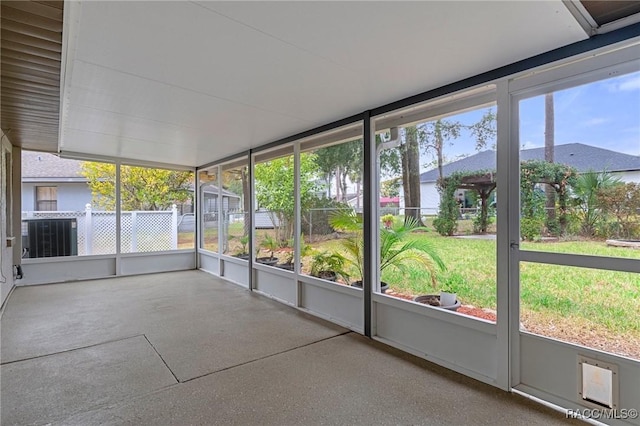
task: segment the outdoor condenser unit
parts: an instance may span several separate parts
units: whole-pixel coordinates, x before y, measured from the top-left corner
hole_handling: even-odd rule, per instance
[[[28,228],[28,258],[35,258],[65,256],[72,256],[77,255],[77,222],[75,218],[47,218],[45,219],[31,219],[27,220]]]

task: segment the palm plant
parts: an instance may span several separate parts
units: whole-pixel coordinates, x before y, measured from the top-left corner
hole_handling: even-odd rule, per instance
[[[601,172],[589,171],[580,174],[577,178],[573,187],[573,192],[575,196],[575,203],[579,210],[579,216],[581,220],[581,230],[583,234],[590,237],[595,235],[597,226],[604,220],[604,212],[600,207],[598,201],[598,192],[609,189],[619,184],[620,180],[606,171]]]
[[[445,271],[446,267],[433,246],[428,240],[420,238],[408,239],[409,234],[418,231],[427,231],[426,227],[420,226],[418,220],[408,216],[402,223],[396,223],[388,227],[381,227],[379,244],[380,250],[380,273],[389,268],[395,269],[403,274],[407,273],[412,265],[423,267],[429,272],[432,285],[436,288],[437,282],[437,270]],[[350,236],[342,240],[343,247],[348,255],[347,260],[356,270],[362,280],[364,273],[364,257],[363,224],[362,216],[358,215],[354,210],[341,210],[334,213],[329,220],[331,225],[338,231],[349,232]]]
[[[263,239],[260,244],[261,247],[270,252],[270,256],[269,257],[270,259],[274,259],[274,253],[279,247],[277,240],[273,237],[267,234],[265,234]]]

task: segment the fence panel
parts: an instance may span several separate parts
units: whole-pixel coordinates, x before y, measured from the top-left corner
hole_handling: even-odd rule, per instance
[[[178,234],[178,224],[177,209],[175,204],[170,211],[143,211],[121,212],[121,252],[126,253],[177,250]],[[77,231],[78,255],[114,254],[116,250],[116,213],[109,211],[93,211],[88,204],[84,211],[32,211],[22,212],[22,231],[23,241],[28,241],[28,229],[26,220],[43,218],[75,218],[77,223]]]

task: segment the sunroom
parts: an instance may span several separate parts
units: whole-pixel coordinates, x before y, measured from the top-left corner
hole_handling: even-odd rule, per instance
[[[148,274],[193,270],[405,352],[507,392],[518,393],[571,412],[609,424],[640,424],[640,251],[633,247],[640,238],[640,9],[635,2],[564,1],[518,2],[2,2],[2,63],[2,290],[3,314],[22,287]],[[68,173],[51,164],[25,181],[26,170],[42,160],[74,162]]]

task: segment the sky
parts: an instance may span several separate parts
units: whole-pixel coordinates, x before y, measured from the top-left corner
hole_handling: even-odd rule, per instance
[[[560,91],[554,93],[555,123],[555,144],[581,143],[633,155],[640,156],[640,72],[637,72]],[[543,147],[545,122],[544,111],[544,95],[520,100],[520,145],[523,149]],[[445,146],[444,153],[447,160],[452,161],[462,155],[471,155],[475,153],[475,142],[468,131],[451,144]],[[487,108],[480,109],[446,118],[460,121],[465,124],[472,124],[478,121]],[[422,155],[422,171],[434,168],[429,163],[432,159],[430,155]]]

